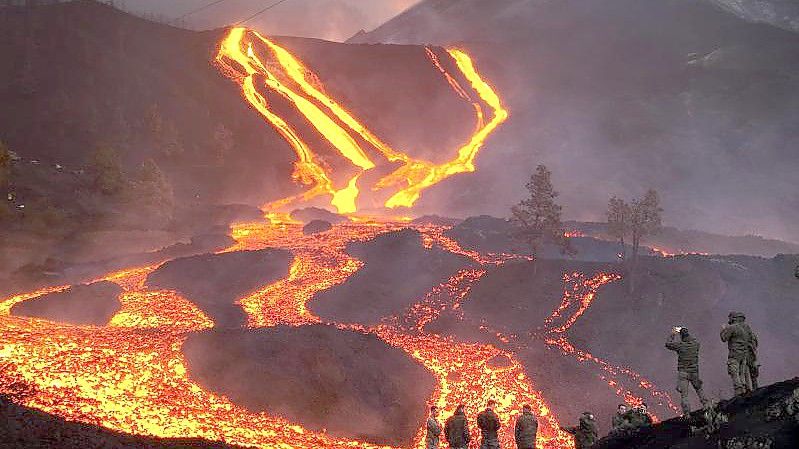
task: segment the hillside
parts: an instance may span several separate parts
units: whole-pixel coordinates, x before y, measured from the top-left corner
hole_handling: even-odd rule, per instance
[[[226,29],[198,32],[147,21],[95,1],[82,0],[33,8],[0,6],[0,20],[5,38],[0,43],[0,139],[12,153],[8,175],[0,172],[0,194],[9,201],[0,203],[0,278],[11,277],[21,267],[59,264],[61,259],[83,263],[125,254],[157,250],[220,223],[207,213],[217,205],[235,203],[256,206],[303,190],[291,177],[297,156],[292,148],[243,98],[240,87],[221,72],[213,62]],[[474,109],[454,93],[421,46],[345,45],[311,39],[276,37],[276,41],[301,59],[331,94],[385,142],[410,154],[439,161],[450,158],[473,130]],[[267,100],[295,127],[327,168],[349,170],[347,163],[286,101],[276,95]],[[384,174],[396,166],[376,157],[376,171]],[[335,184],[346,179],[336,172]]]
[[[792,356],[799,340],[794,324],[799,316],[799,283],[792,274],[799,258],[782,256],[771,259],[744,257],[681,256],[674,258],[644,257],[635,294],[629,294],[628,273],[621,265],[563,260],[541,260],[537,276],[532,275],[531,262],[513,262],[489,271],[472,289],[462,308],[466,325],[446,320],[433,324],[437,332],[452,332],[464,339],[486,339],[497,343],[492,329],[511,335],[541,334],[548,316],[560,305],[564,290],[571,291],[570,283],[564,281],[564,274],[579,271],[589,278],[600,272],[623,274],[622,279],[601,287],[588,308],[563,334],[573,346],[613,366],[629,367],[674,397],[676,357],[663,347],[670,329],[677,325],[687,327],[702,343],[700,369],[709,395],[717,399],[731,397],[731,385],[726,372],[726,346],[720,341],[718,332],[731,310],[743,311],[760,338],[761,383],[765,384],[795,375],[799,367]],[[555,412],[576,421],[583,409],[613,411],[618,400],[614,392],[597,373],[595,363],[586,359],[564,360],[559,347],[546,344],[540,338],[521,338],[519,350],[536,382],[548,396],[561,398],[552,406]],[[651,398],[648,403],[660,418],[674,415],[662,401]],[[643,393],[637,379],[616,375],[622,387]],[[473,327],[475,322],[488,327],[483,334]],[[605,430],[609,421],[599,424]]]
[[[791,241],[799,234],[799,205],[793,193],[798,182],[799,163],[793,155],[799,138],[794,130],[799,129],[799,35],[767,25],[751,23],[705,1],[683,0],[532,1],[512,0],[426,0],[369,33],[355,35],[349,42],[424,43],[466,46],[476,55],[508,104],[512,117],[478,160],[479,171],[471,177],[460,178],[423,199],[420,205],[425,211],[507,214],[507,208],[522,196],[524,181],[539,162],[551,168],[568,218],[596,222],[601,216],[610,195],[637,196],[650,186],[660,190],[672,226],[729,234],[758,234]]]

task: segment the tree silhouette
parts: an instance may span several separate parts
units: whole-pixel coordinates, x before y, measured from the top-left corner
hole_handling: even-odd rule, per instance
[[[92,176],[92,186],[96,191],[106,195],[115,195],[123,192],[126,182],[122,168],[119,155],[114,147],[107,145],[99,145],[91,155],[89,161],[89,171]]]
[[[554,189],[551,179],[551,172],[543,165],[538,165],[526,186],[530,196],[511,208],[512,215],[511,220],[516,226],[515,237],[527,243],[531,248],[533,254],[537,256],[544,242],[552,242],[559,246],[563,253],[569,253],[573,252],[566,237],[561,219],[561,206],[556,203],[556,198],[558,194]],[[538,264],[534,263],[534,274],[536,274]]]

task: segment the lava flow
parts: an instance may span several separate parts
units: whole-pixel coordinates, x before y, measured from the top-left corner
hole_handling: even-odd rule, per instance
[[[374,152],[390,163],[401,163],[400,167],[377,181],[373,187],[375,191],[392,187],[396,189],[383,204],[390,208],[413,206],[424,190],[455,174],[475,171],[474,160],[483,144],[492,132],[507,119],[508,113],[494,89],[482,78],[468,54],[462,50],[450,49],[448,54],[477,95],[493,112],[493,118],[486,123],[482,106],[471,98],[454,77],[444,69],[438,56],[429,48],[425,49],[428,55],[459,96],[471,102],[475,110],[477,125],[472,135],[458,150],[455,158],[441,164],[414,158],[392,147],[378,137],[350,112],[328,95],[318,78],[295,56],[282,46],[254,31],[243,28],[232,28],[221,44],[216,61],[223,73],[241,86],[243,95],[249,104],[265,118],[290,145],[298,157],[293,176],[294,180],[311,187],[303,193],[270,203],[265,209],[275,210],[295,202],[306,201],[322,195],[331,195],[331,203],[341,213],[351,213],[357,211],[357,199],[360,193],[358,182],[362,173],[377,166],[368,152]],[[287,117],[280,116],[270,105],[267,96],[270,92],[275,93],[292,105],[303,118],[342,156],[356,167],[356,172],[337,188],[329,167],[322,163],[318,154],[306,142]],[[361,145],[355,135],[368,145]]]
[[[180,349],[189,332],[213,327],[214,323],[188,299],[172,291],[147,289],[146,276],[158,267],[154,265],[112,273],[100,279],[120,284],[122,308],[105,327],[72,326],[10,315],[11,305],[66,288],[56,287],[11,297],[0,302],[0,354],[8,362],[0,377],[0,392],[20,383],[31,386],[18,402],[70,419],[128,433],[169,437],[194,437],[260,447],[371,447],[375,445],[314,432],[266,412],[253,414],[192,381]],[[370,328],[350,323],[327,323],[344,329],[373,334],[417,360],[435,376],[438,384],[430,401],[449,414],[458,403],[465,404],[470,414],[476,413],[489,397],[498,400],[497,413],[507,429],[525,403],[532,404],[540,420],[538,448],[565,449],[573,446],[572,438],[560,430],[560,424],[543,394],[537,389],[512,349],[502,349],[514,340],[522,350],[519,337],[497,335],[501,344],[462,342],[453,337],[429,332],[425,328],[446,310],[457,311],[472,287],[489,269],[519,255],[485,255],[465,250],[444,235],[445,227],[397,222],[364,221],[339,224],[323,234],[304,236],[301,224],[281,220],[280,214],[270,214],[270,221],[238,225],[231,231],[236,243],[225,252],[273,247],[290,250],[295,256],[288,276],[240,298],[237,303],[248,313],[248,327],[299,326],[323,322],[306,307],[316,293],[343,282],[363,265],[346,252],[348,242],[369,240],[382,233],[408,228],[419,230],[425,247],[436,247],[472,258],[479,266],[458,272],[399,316],[385,318],[380,324]],[[577,359],[598,365],[600,374],[620,397],[634,404],[642,399],[621,386],[619,375],[635,379],[638,387],[672,406],[668,397],[632,370],[616,367],[570,345],[564,334],[591,304],[598,288],[619,278],[614,274],[600,274],[592,278],[576,273],[564,276],[566,287],[562,303],[544,323],[542,341]],[[420,426],[414,447],[423,446],[424,426]],[[512,432],[502,433],[502,445],[512,445]]]

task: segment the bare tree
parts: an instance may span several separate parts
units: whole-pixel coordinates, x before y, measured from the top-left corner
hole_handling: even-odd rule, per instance
[[[531,177],[526,186],[530,196],[512,208],[512,215],[511,220],[516,226],[515,236],[529,245],[534,255],[538,255],[542,246],[546,242],[552,242],[558,245],[563,253],[569,253],[573,252],[566,237],[561,219],[561,206],[556,203],[556,198],[559,194],[554,190],[551,180],[551,172],[543,165],[538,165],[535,172]],[[537,273],[538,263],[534,263],[534,274]]]
[[[626,259],[625,237],[630,233],[631,219],[632,211],[630,205],[620,198],[614,196],[609,200],[607,213],[608,233],[619,241],[620,245],[620,252],[621,260]]]
[[[643,198],[634,200],[630,208],[631,212],[630,219],[630,231],[632,239],[633,253],[633,259],[631,276],[629,285],[631,292],[635,290],[637,272],[638,270],[638,255],[641,239],[647,236],[655,234],[662,228],[662,214],[663,210],[660,206],[659,196],[656,190],[650,188],[646,193]]]

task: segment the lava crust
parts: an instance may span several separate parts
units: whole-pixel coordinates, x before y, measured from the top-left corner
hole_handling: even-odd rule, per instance
[[[147,285],[152,288],[176,290],[193,302],[211,317],[218,327],[234,327],[243,326],[246,321],[246,315],[236,300],[262,286],[270,284],[287,275],[292,258],[290,251],[271,249],[216,254],[209,254],[175,259],[164,264],[148,276]]]
[[[387,345],[376,337],[321,325],[312,325],[297,328],[285,327],[249,330],[240,329],[212,330],[191,335],[182,348],[188,363],[189,376],[206,388],[223,394],[237,404],[255,412],[267,411],[281,415],[314,431],[326,429],[330,434],[380,444],[410,446],[425,412],[425,402],[433,392],[434,380],[428,372],[400,350]]]
[[[77,325],[90,325],[101,326],[107,324],[112,317],[119,311],[121,304],[117,298],[123,290],[112,282],[103,281],[85,285],[76,285],[64,291],[45,295],[17,304],[11,308],[12,315],[32,317]]]
[[[350,244],[347,248],[348,253],[365,262],[365,266],[340,285],[319,293],[309,305],[312,311],[318,315],[339,322],[373,325],[379,322],[381,318],[398,314],[416,302],[432,288],[444,282],[459,270],[474,265],[467,258],[447,252],[438,248],[424,249],[419,231],[407,229],[382,235],[368,242]]]

